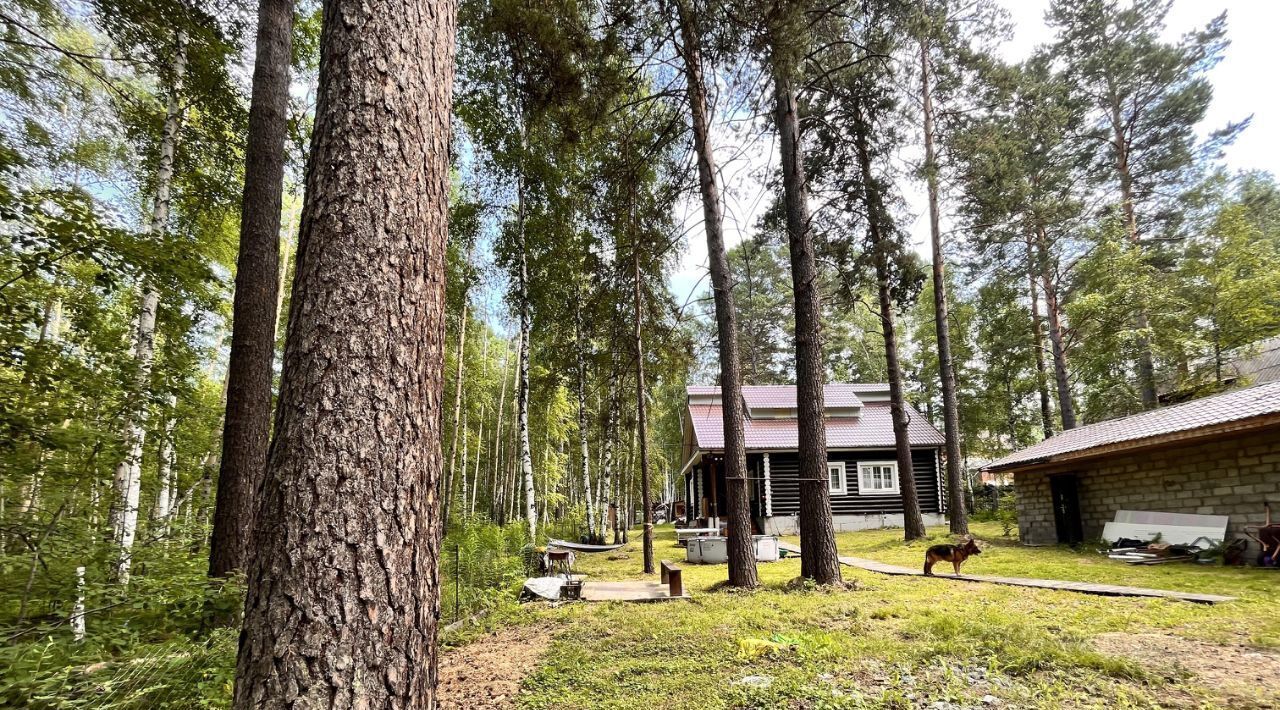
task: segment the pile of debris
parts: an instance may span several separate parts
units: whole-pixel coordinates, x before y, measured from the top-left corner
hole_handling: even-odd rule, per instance
[[[1213,562],[1220,553],[1227,533],[1228,516],[1202,515],[1148,511],[1134,511],[1118,510],[1113,521],[1105,525],[1103,539],[1110,543],[1110,548],[1102,551],[1110,558],[1138,565],[1150,565],[1174,562]]]
[[[1174,562],[1187,562],[1194,561],[1209,563],[1214,561],[1214,550],[1217,546],[1207,539],[1202,537],[1199,544],[1173,544],[1157,542],[1146,542],[1130,539],[1117,540],[1110,549],[1105,551],[1110,559],[1120,560],[1137,565],[1153,565]]]

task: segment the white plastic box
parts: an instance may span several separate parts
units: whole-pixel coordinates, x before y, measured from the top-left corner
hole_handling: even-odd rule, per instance
[[[697,564],[727,564],[727,537],[696,537],[688,540],[686,558],[687,562]],[[754,543],[756,560],[762,562],[770,562],[779,560],[778,537],[769,535],[756,535],[754,539]]]

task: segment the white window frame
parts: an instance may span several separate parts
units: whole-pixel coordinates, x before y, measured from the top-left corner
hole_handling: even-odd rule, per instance
[[[900,490],[898,466],[896,461],[864,461],[858,463],[858,489],[860,495],[900,495]],[[873,489],[866,485],[868,470],[873,467],[888,467],[890,471],[892,488],[886,489]]]
[[[828,490],[830,494],[837,495],[846,495],[848,491],[847,478],[847,470],[845,461],[828,461],[826,466],[828,481]],[[838,488],[831,486],[831,474],[833,470],[839,470],[839,476],[840,484]]]

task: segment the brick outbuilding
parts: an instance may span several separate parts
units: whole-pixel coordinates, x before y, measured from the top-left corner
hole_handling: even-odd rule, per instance
[[[1020,539],[1029,544],[1075,543],[1100,538],[1104,524],[1112,520],[1117,509],[1229,516],[1228,539],[1243,535],[1243,527],[1263,524],[1263,501],[1280,502],[1280,382],[1274,382],[1073,429],[988,464],[983,471],[1012,473],[1017,495]]]

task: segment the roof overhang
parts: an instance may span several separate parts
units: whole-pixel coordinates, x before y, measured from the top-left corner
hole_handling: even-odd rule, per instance
[[[703,453],[704,452],[700,449],[695,448],[692,454],[681,469],[677,475],[682,476],[687,474],[691,468],[701,460]]]
[[[1038,458],[983,467],[982,471],[995,473],[1011,471],[1015,474],[1055,469],[1116,454],[1173,447],[1263,430],[1272,427],[1280,427],[1280,412],[1150,437],[1112,443]]]

